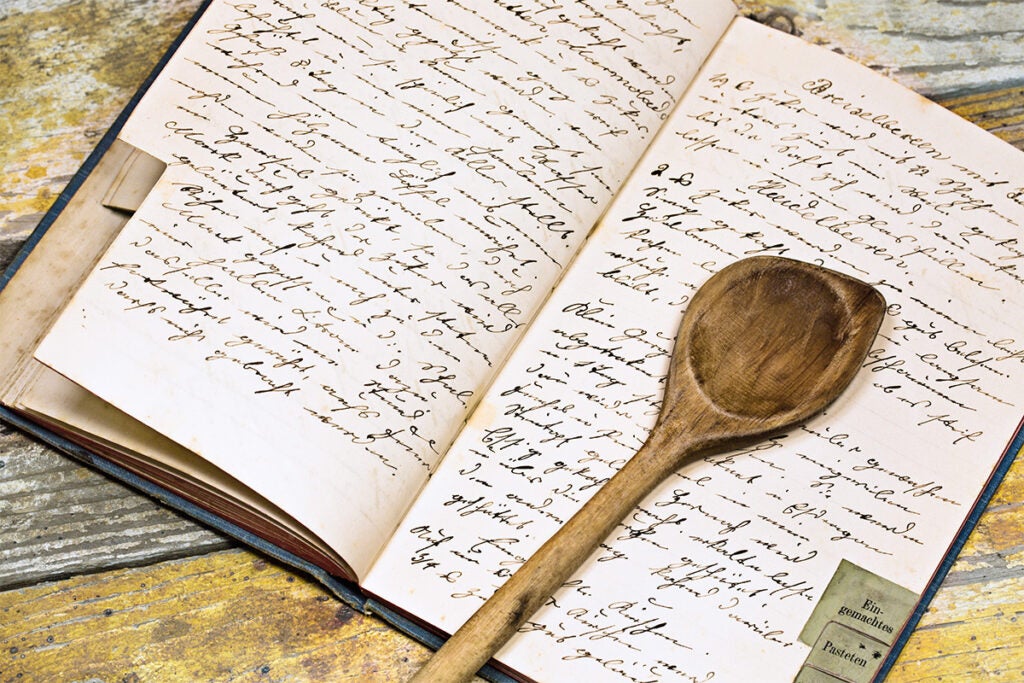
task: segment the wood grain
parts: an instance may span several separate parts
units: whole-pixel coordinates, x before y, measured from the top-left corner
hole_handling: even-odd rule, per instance
[[[943,589],[937,595],[928,613],[906,646],[887,681],[967,681],[1020,680],[1024,675],[1024,629],[1020,622],[1024,609],[1024,596],[1020,592],[1020,578],[1010,578],[1000,581],[989,580]]]
[[[10,588],[98,570],[147,564],[172,557],[204,553],[228,547],[230,543],[221,536],[181,517],[153,501],[47,448],[0,424],[0,588]]]
[[[105,572],[0,594],[0,681],[264,681],[353,681],[371,683],[406,679],[430,653],[376,619],[363,616],[328,596],[318,586],[248,552],[235,549],[194,559],[170,561],[144,568]]]
[[[1024,66],[1024,3],[1015,0],[777,0],[737,0],[742,12],[769,22],[780,28],[793,30],[810,42],[823,45],[887,75],[905,86],[927,96],[935,96],[1002,89],[1020,84]]]
[[[143,82],[168,46],[200,4],[200,0],[53,0],[43,3],[28,0],[9,0],[0,4],[0,187],[0,266],[5,265]]]
[[[963,117],[1020,149],[1024,149],[1024,68],[1021,68],[1021,83],[1014,87],[964,95],[936,98],[938,102]]]

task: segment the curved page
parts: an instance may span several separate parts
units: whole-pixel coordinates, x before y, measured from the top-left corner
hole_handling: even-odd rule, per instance
[[[115,406],[214,463],[292,514],[363,571],[431,471],[492,373],[497,368],[724,28],[734,9],[724,3],[651,7],[438,2],[407,4],[213,3],[135,112],[123,135],[130,143],[167,162],[168,170],[38,350],[39,359]]]

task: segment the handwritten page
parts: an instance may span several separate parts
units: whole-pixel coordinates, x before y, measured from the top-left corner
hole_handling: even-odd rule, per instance
[[[651,7],[485,3],[308,3],[270,1],[213,4],[136,111],[122,137],[169,164],[169,169],[39,350],[37,357],[89,390],[214,463],[290,512],[344,555],[358,572],[367,566],[476,400],[476,393],[501,362],[722,31],[734,11],[729,3]]]
[[[498,656],[502,662],[536,680],[641,681],[764,681],[764,671],[790,681],[809,651],[797,636],[843,558],[918,593],[923,590],[1015,430],[1024,408],[1024,285],[1022,231],[1024,224],[1024,167],[1019,152],[941,109],[852,63],[745,20],[736,20],[483,401],[373,570],[367,589],[451,632],[637,450],[659,411],[663,379],[679,319],[695,289],[713,272],[743,256],[775,254],[816,262],[876,284],[889,305],[880,335],[854,384],[826,413],[790,433],[742,451],[710,456],[670,477],[629,516],[585,566]]]

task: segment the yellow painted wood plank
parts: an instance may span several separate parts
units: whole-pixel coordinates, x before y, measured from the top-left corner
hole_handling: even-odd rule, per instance
[[[1004,566],[1021,566],[1019,556],[1024,550],[1024,458],[1018,456],[997,489],[985,512],[966,543],[954,572],[966,569],[966,565],[979,559],[994,555],[1000,557]]]
[[[968,2],[948,2],[940,0],[736,0],[743,13],[770,20],[776,26],[794,29],[806,40],[843,53],[857,61],[892,77],[906,86],[925,94],[990,90],[1019,83],[1024,65],[1024,41],[1019,30],[1024,21],[1024,5],[1014,0],[991,0]]]
[[[334,599],[316,584],[246,551],[231,550],[192,559],[165,562],[151,567],[108,572],[0,593],[0,681],[286,681],[405,681],[427,656],[429,651],[374,618],[364,616]]]
[[[1024,149],[1024,83],[1016,87],[971,94],[958,97],[940,99],[940,103],[960,115],[1019,148]]]
[[[946,588],[941,590],[904,649],[887,681],[926,681],[1021,680],[1024,676],[1024,594],[1020,593],[1020,580],[1011,579],[1002,581]]]
[[[990,504],[990,508],[1014,505],[1024,503],[1024,458],[1019,453],[1010,467],[1005,477],[1001,482]]]
[[[200,4],[200,0],[152,0],[145,2],[54,0],[44,3],[7,2],[0,11],[0,207],[0,238],[27,235],[153,68],[168,46]]]

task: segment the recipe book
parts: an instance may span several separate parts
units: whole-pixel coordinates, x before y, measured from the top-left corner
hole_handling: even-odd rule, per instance
[[[650,495],[496,657],[497,669],[521,679],[616,681],[868,680],[886,670],[1019,446],[1024,399],[1024,244],[1024,154],[861,65],[741,17],[728,2],[574,3],[363,3],[259,0],[206,6],[34,235],[0,296],[4,417],[236,536],[311,572],[347,598],[432,642],[452,631],[639,448],[656,417],[675,330],[692,294],[713,272],[745,256],[772,254],[817,263],[874,284],[889,303],[879,336],[850,388],[826,412],[784,435],[683,468]]]

